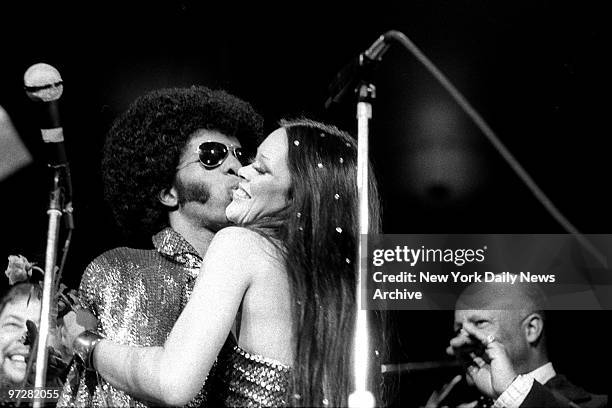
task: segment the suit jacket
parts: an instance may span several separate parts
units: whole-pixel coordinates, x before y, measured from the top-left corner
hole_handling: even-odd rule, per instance
[[[597,395],[589,393],[580,387],[573,384],[563,375],[557,375],[543,385],[535,381],[529,393],[521,405],[521,408],[554,408],[563,407],[602,408],[607,407],[608,396],[604,395]]]

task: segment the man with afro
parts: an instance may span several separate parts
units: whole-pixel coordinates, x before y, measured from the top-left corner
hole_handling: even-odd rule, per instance
[[[194,86],[190,88],[175,88],[154,91],[137,99],[122,116],[117,119],[108,133],[103,153],[102,170],[106,196],[118,224],[127,235],[135,239],[147,235],[152,238],[154,249],[115,248],[102,254],[86,268],[80,286],[80,303],[97,317],[97,327],[89,327],[81,316],[84,312],[69,314],[65,320],[72,319],[72,325],[66,324],[67,338],[75,334],[75,362],[57,406],[146,406],[147,403],[114,388],[94,372],[90,357],[100,336],[121,344],[144,346],[161,346],[187,302],[209,244],[215,233],[226,225],[225,207],[230,203],[232,191],[239,183],[238,170],[246,161],[262,131],[263,120],[248,103],[223,91]],[[207,401],[207,392],[204,388],[190,405],[199,405]]]

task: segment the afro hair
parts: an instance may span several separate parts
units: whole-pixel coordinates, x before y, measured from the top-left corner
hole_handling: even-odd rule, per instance
[[[161,190],[172,186],[180,157],[191,136],[200,129],[215,130],[226,135],[236,137],[246,149],[253,149],[262,136],[263,120],[250,104],[222,90],[212,90],[198,85],[188,88],[173,88],[156,90],[138,98],[130,106],[113,124],[107,136],[103,151],[102,168],[105,195],[118,225],[129,238],[141,238],[154,234],[168,224],[167,208],[160,203],[158,198]]]

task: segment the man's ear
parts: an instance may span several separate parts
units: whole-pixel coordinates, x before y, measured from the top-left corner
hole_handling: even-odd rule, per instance
[[[163,205],[174,209],[178,207],[178,196],[176,188],[173,186],[169,188],[166,188],[160,191],[158,196],[159,200]]]
[[[528,343],[532,344],[536,344],[541,340],[544,328],[544,320],[542,314],[535,312],[530,314],[524,319],[523,326],[525,337]]]

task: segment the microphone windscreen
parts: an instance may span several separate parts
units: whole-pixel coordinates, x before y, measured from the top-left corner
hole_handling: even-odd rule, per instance
[[[58,100],[61,96],[63,91],[63,85],[61,76],[58,70],[49,64],[42,63],[38,63],[29,67],[24,74],[24,84],[26,93],[31,100],[38,102],[49,102]]]

